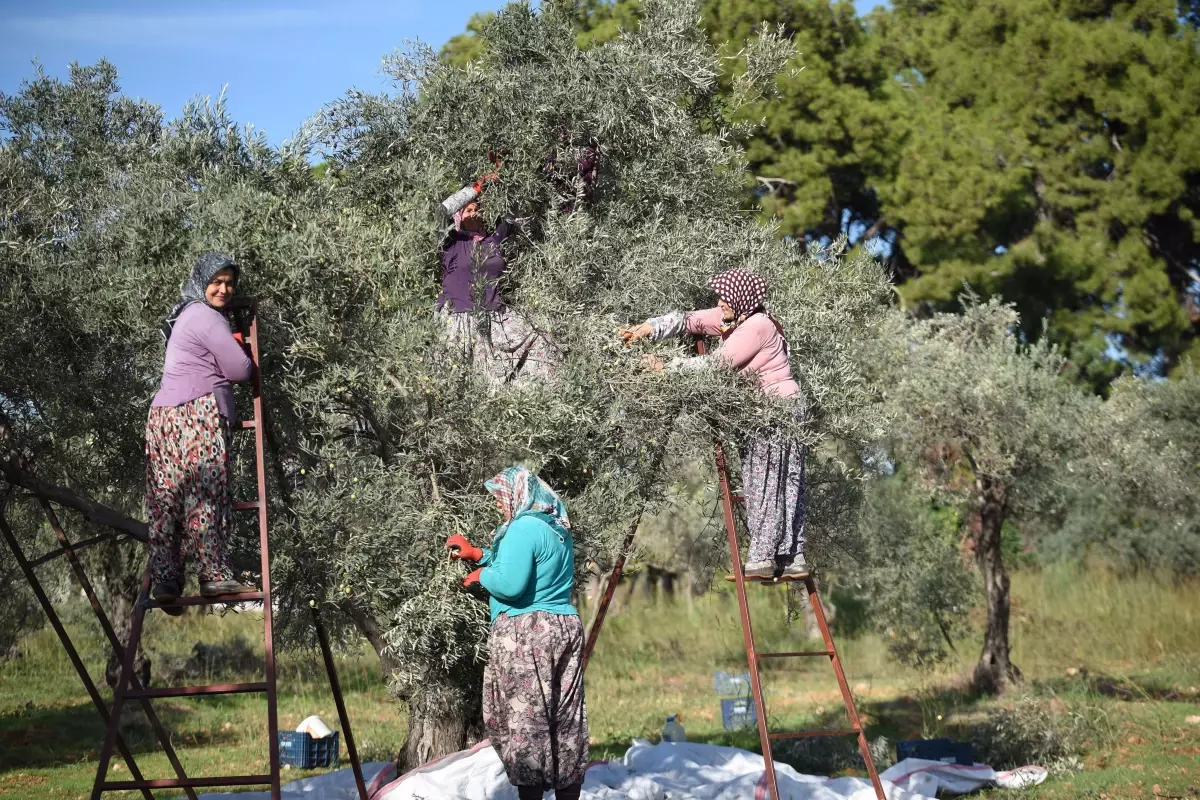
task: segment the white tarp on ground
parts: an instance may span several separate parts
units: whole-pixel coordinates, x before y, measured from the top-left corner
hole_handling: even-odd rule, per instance
[[[657,744],[636,740],[621,760],[594,764],[587,772],[581,800],[764,800],[768,797],[762,756],[734,748],[694,743]],[[363,766],[372,800],[517,800],[516,790],[508,784],[495,750],[485,741],[469,750],[456,753],[394,778],[390,764],[373,763]],[[908,758],[881,774],[889,800],[914,800],[936,796],[937,792],[966,793],[989,785],[1016,788],[1043,782],[1047,771],[1035,766],[999,773],[984,765],[969,767]],[[826,778],[800,774],[789,766],[776,763],[781,800],[875,800],[870,781],[860,778]],[[358,800],[351,769],[344,770],[291,783],[284,787],[285,800]],[[202,800],[225,798],[240,800],[267,800],[264,793],[201,796]]]

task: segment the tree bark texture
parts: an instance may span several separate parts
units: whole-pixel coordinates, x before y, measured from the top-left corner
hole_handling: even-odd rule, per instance
[[[409,699],[409,720],[407,737],[395,760],[399,775],[437,758],[465,749],[483,737],[482,706],[482,664],[470,670],[467,675],[457,674],[442,678],[451,686],[443,687],[430,687],[425,696],[444,696],[448,693],[460,696],[465,703],[446,708],[421,699]],[[377,653],[385,677],[398,670],[399,664],[388,651],[382,627],[370,613],[357,605],[347,605],[346,611]]]
[[[1001,533],[1007,510],[1007,487],[987,478],[978,478],[979,531],[975,549],[976,559],[984,580],[987,600],[987,620],[982,652],[974,671],[973,682],[977,691],[990,694],[1000,693],[1022,680],[1022,673],[1010,660],[1010,580],[1002,560]]]

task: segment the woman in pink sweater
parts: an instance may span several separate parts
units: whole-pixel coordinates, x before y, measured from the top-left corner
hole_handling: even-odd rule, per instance
[[[652,318],[620,333],[627,342],[645,339],[656,341],[686,333],[722,337],[722,345],[710,355],[673,359],[668,365],[654,355],[646,358],[651,369],[679,371],[731,369],[756,377],[763,391],[772,397],[791,400],[795,407],[794,414],[802,417],[803,409],[799,385],[792,376],[787,344],[780,324],[763,308],[767,287],[763,278],[743,270],[732,270],[713,277],[709,284],[718,297],[718,307],[700,311],[674,313]],[[746,441],[741,448],[741,470],[751,542],[744,574],[747,579],[802,578],[809,574],[804,556],[805,488],[805,448],[802,443],[770,431]]]

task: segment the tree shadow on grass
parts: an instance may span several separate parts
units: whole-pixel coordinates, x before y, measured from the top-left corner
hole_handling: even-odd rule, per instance
[[[0,771],[22,768],[45,767],[97,759],[106,733],[104,724],[92,703],[85,703],[47,708],[28,707],[19,713],[0,715]],[[129,702],[122,714],[121,734],[134,755],[158,751],[162,748],[138,702]],[[167,733],[172,735],[177,751],[183,747],[179,740],[179,732],[187,728],[189,718],[198,712],[185,706],[171,705],[160,701],[154,708]],[[235,731],[187,731],[187,747],[227,744],[238,738]],[[217,697],[205,702],[222,702]],[[118,754],[113,761],[121,761]]]

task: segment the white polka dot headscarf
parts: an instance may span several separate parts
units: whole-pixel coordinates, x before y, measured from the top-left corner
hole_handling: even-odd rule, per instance
[[[711,278],[709,284],[713,291],[731,307],[740,318],[755,312],[762,304],[767,294],[767,285],[762,277],[741,269],[734,269],[719,274]]]

